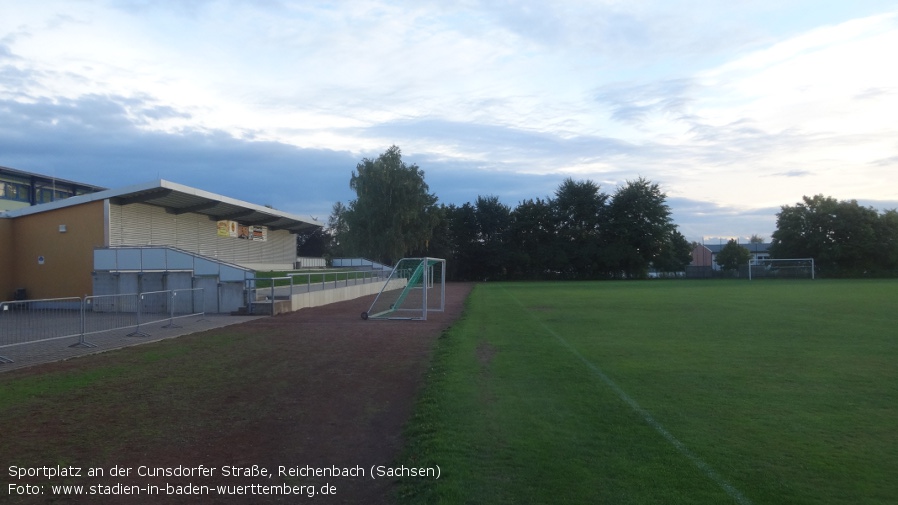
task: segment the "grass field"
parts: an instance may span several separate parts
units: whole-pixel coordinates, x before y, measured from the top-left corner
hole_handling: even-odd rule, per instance
[[[401,503],[692,503],[887,504],[898,499],[898,281],[807,281],[510,283],[480,284],[474,289],[462,319],[440,339],[428,379],[407,432],[409,441],[401,463],[412,467],[440,465],[442,476],[438,481],[408,480],[399,491]]]

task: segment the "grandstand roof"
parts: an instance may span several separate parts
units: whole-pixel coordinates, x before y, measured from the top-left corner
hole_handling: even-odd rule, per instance
[[[151,182],[76,196],[57,201],[4,212],[0,212],[0,217],[14,218],[106,199],[117,205],[125,205],[140,203],[162,207],[172,214],[194,213],[206,215],[215,220],[234,220],[246,225],[262,225],[274,230],[281,229],[296,233],[323,226],[323,224],[310,216],[304,217],[290,214],[267,207],[250,203],[163,180]]]

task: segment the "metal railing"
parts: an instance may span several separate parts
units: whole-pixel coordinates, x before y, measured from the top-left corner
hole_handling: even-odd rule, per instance
[[[354,285],[371,283],[386,279],[390,273],[378,270],[365,270],[361,271],[292,273],[279,277],[254,277],[246,280],[247,307],[251,314],[254,305],[271,305],[273,311],[274,303],[278,300],[290,300],[293,295]]]
[[[8,302],[0,303],[0,349],[55,340],[76,337],[80,339],[69,347],[97,347],[86,340],[85,336],[119,329],[136,328],[129,336],[151,336],[144,331],[145,325],[168,320],[166,327],[178,327],[173,323],[176,318],[205,315],[203,288],[193,288],[128,294],[88,296],[81,298],[65,298]],[[0,363],[11,363],[12,359],[0,355]]]

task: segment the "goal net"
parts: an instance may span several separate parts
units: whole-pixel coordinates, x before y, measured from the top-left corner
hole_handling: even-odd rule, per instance
[[[443,312],[445,305],[445,287],[446,263],[444,259],[424,257],[425,258],[404,258],[398,262],[368,311],[362,313],[362,319],[411,319],[426,320],[428,312]]]
[[[778,278],[797,279],[795,278],[808,279],[815,279],[815,267],[813,258],[791,258],[789,259],[763,259],[753,260],[749,262],[749,279]]]

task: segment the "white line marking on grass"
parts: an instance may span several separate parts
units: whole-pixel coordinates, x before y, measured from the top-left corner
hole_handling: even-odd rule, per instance
[[[506,290],[504,290],[508,296],[514,300],[518,305],[548,333],[557,340],[591,370],[627,404],[650,426],[672,445],[684,456],[692,462],[699,470],[716,483],[732,498],[741,505],[752,505],[752,502],[722,477],[700,458],[694,454],[680,441],[668,431],[632,398],[625,392],[596,365],[587,359],[562,337],[542,321],[538,319],[516,298]]]

